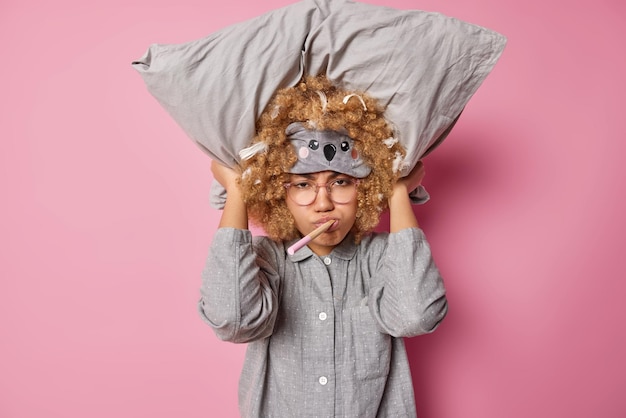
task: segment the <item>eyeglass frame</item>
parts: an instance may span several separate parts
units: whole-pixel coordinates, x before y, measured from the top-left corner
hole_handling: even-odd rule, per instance
[[[360,182],[360,179],[355,178],[351,177],[345,178],[342,177],[338,178],[334,178],[325,183],[316,183],[312,180],[304,180],[293,182],[282,183],[286,190],[287,197],[291,199],[296,205],[301,206],[308,206],[314,203],[317,198],[321,185],[326,189],[329,198],[333,203],[341,205],[350,203],[352,199],[346,202],[336,202],[332,197],[331,184],[340,180],[348,181],[352,182],[354,186],[355,198],[357,194],[356,188]],[[313,198],[310,203],[306,204],[301,204],[296,202],[294,198],[290,196],[289,191],[292,186],[298,183],[307,183],[315,187],[315,193]]]

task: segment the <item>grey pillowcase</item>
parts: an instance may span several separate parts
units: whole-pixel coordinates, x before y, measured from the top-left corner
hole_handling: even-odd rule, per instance
[[[506,38],[494,31],[437,13],[414,10],[401,10],[343,0],[305,0],[222,29],[196,41],[171,45],[152,44],[143,56],[131,64],[141,74],[149,91],[192,139],[212,158],[232,167],[239,161],[238,152],[249,145],[255,134],[255,122],[277,89],[295,85],[303,75],[326,74],[329,79],[347,89],[367,92],[385,107],[385,116],[394,125],[396,136],[407,150],[407,166],[403,175],[447,136],[465,106],[497,62],[506,44]],[[211,205],[219,208],[223,206],[224,194],[219,185],[212,185]],[[421,201],[428,195],[421,191]]]

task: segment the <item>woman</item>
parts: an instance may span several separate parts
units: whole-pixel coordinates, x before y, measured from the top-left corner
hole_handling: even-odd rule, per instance
[[[240,381],[239,405],[243,417],[304,417],[313,416],[396,417],[416,416],[409,365],[402,338],[432,332],[446,315],[447,303],[444,285],[412,209],[408,194],[420,184],[425,171],[419,162],[407,177],[399,178],[404,152],[375,101],[363,93],[340,90],[322,76],[304,79],[299,85],[279,91],[259,119],[256,139],[244,155],[240,172],[213,162],[213,176],[227,191],[226,203],[203,274],[199,311],[221,340],[249,344]],[[288,251],[290,246],[325,223],[329,228],[292,255]],[[383,210],[389,210],[390,233],[372,233]],[[264,228],[268,237],[253,237],[248,229],[248,218]]]

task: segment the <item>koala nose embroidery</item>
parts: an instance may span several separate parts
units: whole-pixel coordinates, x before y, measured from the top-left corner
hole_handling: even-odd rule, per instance
[[[326,159],[328,162],[332,161],[336,153],[336,149],[335,145],[331,144],[328,144],[324,146],[324,155]]]

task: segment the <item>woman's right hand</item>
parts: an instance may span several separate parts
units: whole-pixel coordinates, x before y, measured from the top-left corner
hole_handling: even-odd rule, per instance
[[[211,170],[213,174],[214,179],[222,185],[227,192],[232,192],[238,188],[237,181],[240,175],[237,171],[218,162],[213,160],[211,164]]]
[[[240,175],[236,170],[223,165],[216,161],[212,161],[211,170],[215,180],[219,182],[226,190],[226,199],[219,225],[219,227],[230,227],[240,229],[248,229],[248,221],[246,205],[242,197],[241,190],[237,181]]]

